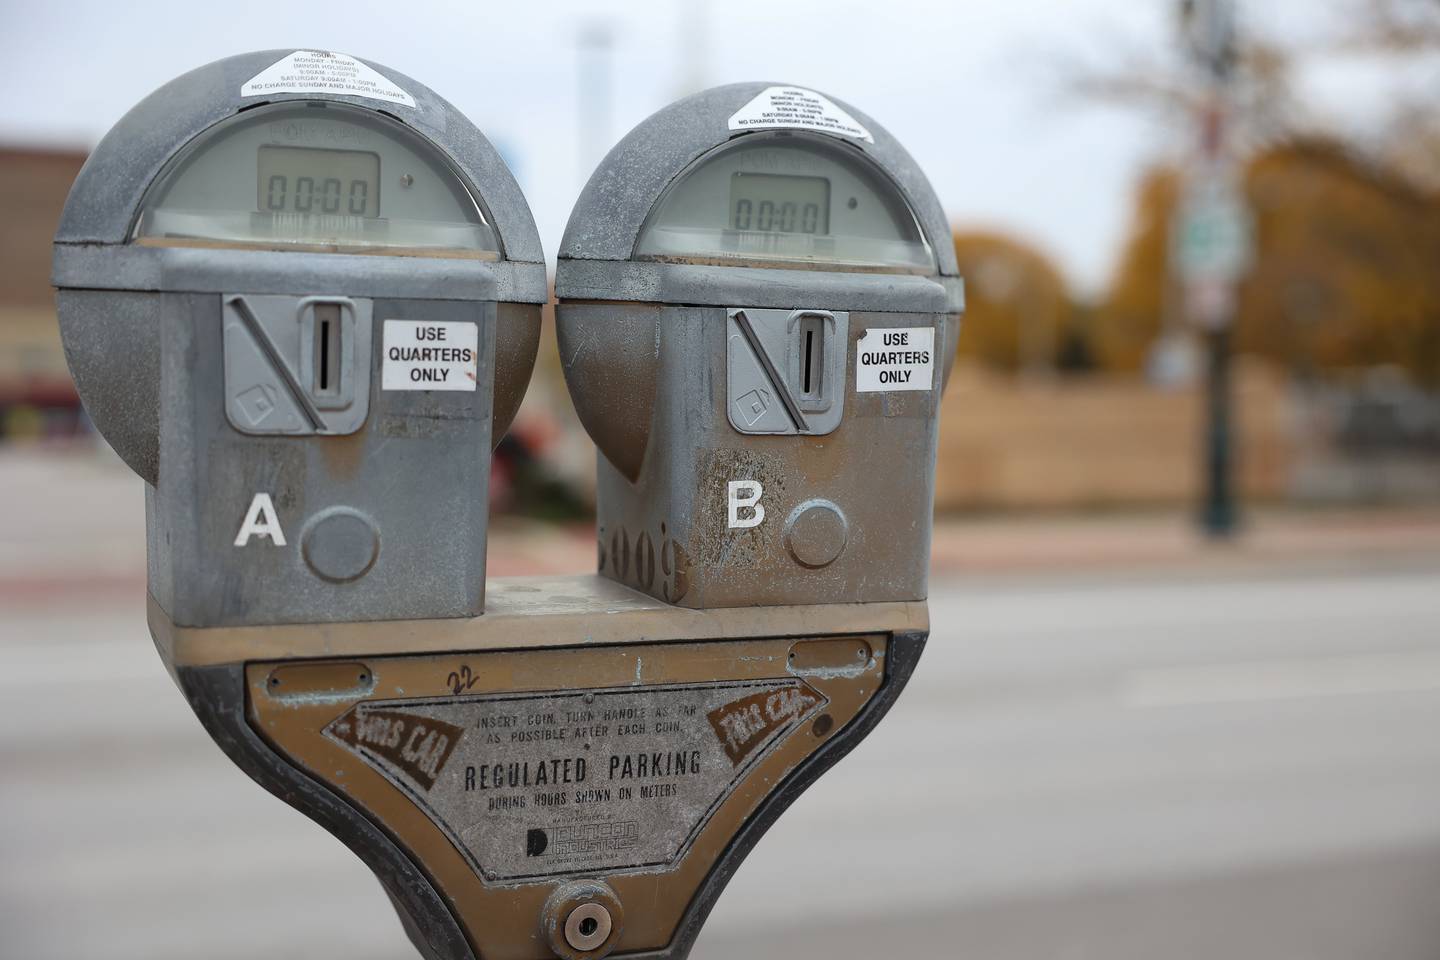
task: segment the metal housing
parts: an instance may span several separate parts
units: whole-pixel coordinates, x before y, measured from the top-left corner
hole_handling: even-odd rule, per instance
[[[755,132],[730,130],[728,118],[776,83],[757,82],[718,87],[673,104],[641,123],[606,156],[579,197],[562,242],[556,271],[557,327],[562,363],[576,409],[599,449],[599,549],[601,573],[671,603],[700,608],[763,604],[919,600],[926,596],[938,403],[953,357],[964,296],[944,211],[920,168],[898,142],[868,116],[831,97],[871,133],[872,141],[800,128],[787,132],[794,137],[823,138],[859,152],[906,200],[935,257],[935,269],[927,274],[825,265],[705,262],[700,258],[640,259],[634,252],[648,216],[676,179],[716,149]],[[849,318],[840,356],[845,392],[829,420],[786,427],[772,416],[769,437],[738,429],[726,385],[752,381],[727,374],[727,322],[739,310],[785,322],[786,311],[820,311]],[[907,393],[854,392],[856,345],[867,331],[933,328],[935,366],[933,390]],[[766,523],[751,529],[726,529],[724,487],[731,480],[760,483],[767,492]]]
[[[221,276],[234,283],[235,271],[252,265],[259,293],[309,294],[316,279],[352,274],[353,294],[483,299],[534,307],[509,311],[497,331],[496,352],[510,361],[496,371],[493,441],[499,441],[519,404],[532,369],[539,336],[539,306],[548,300],[544,255],[528,204],[499,153],[466,117],[429,88],[390,68],[362,60],[411,93],[415,107],[342,94],[278,93],[261,98],[240,96],[243,83],[292,51],[279,49],[240,54],[195,69],[165,84],[130,110],[99,143],[76,178],[56,232],[53,271],[64,348],[81,398],[100,432],[128,465],[152,486],[158,477],[159,291],[175,291],[174,281],[183,272],[187,293],[213,289]],[[213,251],[132,245],[129,241],[144,194],[174,156],[216,123],[265,103],[316,100],[347,103],[399,119],[440,151],[482,203],[504,249],[499,261],[231,250],[217,261]],[[80,291],[106,291],[100,299]]]
[[[379,64],[365,64],[414,100],[414,105],[328,91],[241,96],[245,83],[292,53],[284,48],[230,57],[179,76],[136,105],[101,141],[75,180],[56,234],[53,271],[61,333],[70,367],[86,410],[120,456],[147,482],[149,591],[178,622],[196,626],[477,616],[483,611],[490,453],[517,410],[533,367],[548,288],[543,254],[530,209],[498,152],[462,114],[428,88]],[[500,251],[476,257],[414,247],[399,254],[382,247],[345,253],[221,241],[135,239],[137,219],[153,184],[200,138],[243,112],[289,102],[334,102],[397,122],[476,199]],[[477,363],[469,390],[390,389],[380,386],[381,330],[393,321],[474,326]],[[353,389],[331,401],[305,399],[306,365],[314,347],[287,317],[318,301],[339,306],[342,365],[353,374]],[[272,514],[284,518],[283,536],[245,537],[262,495]]]

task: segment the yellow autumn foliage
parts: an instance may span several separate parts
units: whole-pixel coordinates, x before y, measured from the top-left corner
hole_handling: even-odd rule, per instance
[[[1241,288],[1236,323],[1236,349],[1270,359],[1297,374],[1326,376],[1380,364],[1404,368],[1418,383],[1440,384],[1440,199],[1327,141],[1303,141],[1273,147],[1254,158],[1246,171],[1246,190],[1255,222],[1255,261]],[[1171,222],[1181,183],[1175,170],[1159,169],[1147,175],[1138,193],[1132,228],[1112,283],[1091,324],[1091,343],[1102,368],[1131,371],[1142,368],[1150,344],[1161,331],[1168,306],[1178,303],[1167,268]]]
[[[973,358],[988,367],[1011,371],[1028,368],[1051,369],[1063,347],[1072,306],[1064,278],[1050,259],[1036,249],[1015,238],[988,231],[958,231],[953,238],[961,275],[966,281],[966,313],[958,343],[959,356]]]

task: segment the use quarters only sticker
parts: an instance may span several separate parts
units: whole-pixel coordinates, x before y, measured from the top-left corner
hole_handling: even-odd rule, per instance
[[[916,328],[881,328],[867,329],[856,345],[856,392],[930,391],[934,384],[934,347],[935,329],[931,327]]]
[[[439,322],[386,319],[383,325],[382,389],[386,391],[475,391],[477,386],[478,328],[472,321]]]

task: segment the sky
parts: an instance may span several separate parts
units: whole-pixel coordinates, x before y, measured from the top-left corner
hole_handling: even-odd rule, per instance
[[[0,144],[89,148],[135,103],[175,75],[224,56],[256,49],[288,47],[337,50],[387,65],[430,86],[470,117],[507,157],[530,203],[552,261],[574,200],[607,147],[651,113],[684,94],[719,83],[761,79],[804,85],[849,101],[892,131],[926,171],[954,225],[1005,230],[1054,258],[1082,296],[1104,290],[1129,223],[1133,187],[1148,166],[1178,150],[1185,133],[1177,119],[1086,102],[1069,89],[1075,66],[1136,54],[1165,58],[1173,44],[1174,0],[794,0],[650,0],[493,2],[248,0],[240,6],[211,2],[0,0]],[[1252,0],[1247,16],[1281,31],[1315,29],[1317,0]],[[1363,115],[1368,88],[1352,74],[1323,72],[1312,81],[1325,103]],[[611,36],[608,72],[582,40],[599,32]],[[599,77],[609,74],[609,110],[597,109]]]

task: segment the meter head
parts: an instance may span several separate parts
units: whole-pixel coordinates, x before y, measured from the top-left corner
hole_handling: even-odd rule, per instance
[[[195,627],[478,615],[482,612],[489,455],[516,411],[532,370],[547,287],[543,255],[529,208],[499,154],[467,119],[433,91],[391,69],[336,52],[273,50],[232,57],[194,70],[157,90],[122,118],[92,153],[70,193],[55,240],[54,272],[61,332],[78,389],[100,432],[150,487],[150,592],[167,617]]]
[[[160,294],[184,289],[285,294],[343,293],[352,296],[428,296],[440,290],[457,299],[493,299],[506,319],[498,327],[492,442],[504,435],[528,381],[538,340],[540,307],[548,297],[543,252],[524,196],[498,153],[466,117],[429,88],[386,67],[335,52],[278,49],[240,55],[199,67],[158,89],[124,116],[97,146],[73,186],[55,238],[54,278],[65,348],[78,388],[97,427],[125,461],[153,486],[159,478]]]
[[[923,600],[926,590],[938,402],[954,353],[964,295],[945,216],[924,174],[901,145],[870,117],[817,91],[791,85],[754,83],[720,87],[676,103],[638,125],[604,160],[577,202],[562,243],[557,269],[557,327],[565,373],[580,417],[599,448],[599,554],[602,574],[671,603],[699,608],[776,604]]]

